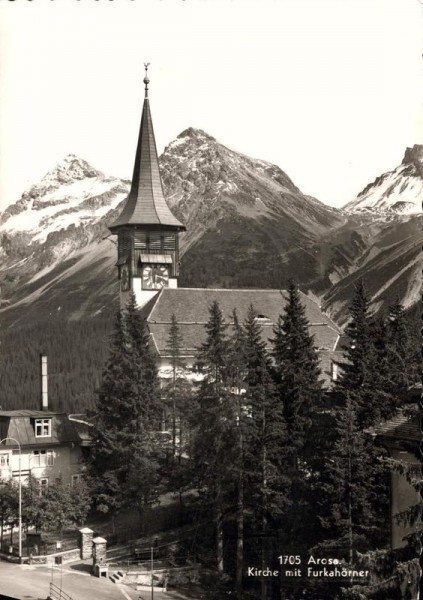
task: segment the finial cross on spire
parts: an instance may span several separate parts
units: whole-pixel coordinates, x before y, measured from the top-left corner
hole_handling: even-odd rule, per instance
[[[151,63],[144,63],[145,72],[145,76],[143,81],[145,85],[145,98],[149,97],[148,96],[148,85],[150,81],[148,77],[148,68],[150,64]]]

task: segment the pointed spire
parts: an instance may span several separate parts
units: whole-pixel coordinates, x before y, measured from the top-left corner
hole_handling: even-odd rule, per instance
[[[155,139],[148,97],[148,85],[150,81],[148,77],[148,69],[149,63],[144,63],[145,77],[143,81],[145,85],[145,95],[140,129],[134,167],[131,189],[121,214],[109,228],[112,232],[115,228],[126,225],[160,225],[185,230],[185,226],[177,220],[168,206],[164,197],[160,173]]]

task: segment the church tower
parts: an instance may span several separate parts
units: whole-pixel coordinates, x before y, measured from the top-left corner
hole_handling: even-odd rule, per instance
[[[179,268],[179,232],[185,230],[184,225],[178,221],[169,208],[164,197],[148,97],[148,64],[145,64],[145,96],[131,188],[122,212],[115,222],[109,226],[111,233],[118,236],[118,274],[120,282],[120,303],[122,308],[127,304],[131,291],[135,294],[137,305],[141,308],[164,287],[176,288]]]

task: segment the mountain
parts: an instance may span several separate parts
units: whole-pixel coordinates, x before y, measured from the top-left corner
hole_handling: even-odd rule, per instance
[[[40,182],[30,187],[15,204],[8,207],[0,217],[0,232],[8,235],[23,234],[32,242],[45,243],[50,233],[73,226],[77,227],[85,222],[95,223],[111,209],[115,207],[125,196],[127,192],[127,186],[120,180],[105,175],[71,153],[43,177]]]
[[[103,238],[108,234],[106,224],[112,211],[126,198],[129,182],[107,176],[92,167],[86,162],[71,154],[44,176],[40,182],[30,187],[14,205],[8,207],[0,217],[0,276],[3,307],[7,305],[33,307],[36,312],[40,307],[34,303],[39,300],[59,308],[63,302],[56,302],[57,293],[66,301],[69,294],[75,296],[75,289],[84,289],[84,276],[88,292],[90,279],[95,278],[98,263],[108,258],[110,270],[107,277],[111,277],[115,247]],[[70,280],[69,291],[65,284]],[[87,264],[91,274],[87,276]]]
[[[287,281],[294,273],[302,284],[319,277],[319,268],[310,250],[311,245],[347,220],[341,213],[302,193],[281,169],[264,161],[252,159],[227,148],[200,130],[188,129],[166,148],[160,160],[165,194],[174,213],[187,227],[187,233],[181,236],[181,285],[248,285],[256,287],[271,287]],[[115,262],[116,248],[106,226],[114,220],[128,191],[129,182],[106,176],[73,155],[69,155],[1,215],[0,226],[1,286],[4,305],[25,306],[25,313],[12,311],[14,322],[27,319],[27,311],[50,315],[59,310],[73,319],[95,314],[116,298]]]
[[[366,186],[356,199],[348,203],[344,209],[349,218],[346,230],[354,232],[357,244],[361,245],[361,249],[350,263],[338,274],[340,261],[332,261],[336,268],[331,274],[332,286],[321,294],[321,303],[337,323],[344,324],[348,314],[348,307],[355,283],[360,277],[364,280],[372,301],[372,308],[376,311],[382,309],[397,299],[409,310],[420,301],[421,289],[421,249],[423,242],[422,224],[423,176],[423,145],[415,145],[411,148],[407,148],[402,162],[398,167],[377,177],[375,181]],[[343,254],[346,248],[345,243],[341,243],[339,250]],[[343,234],[342,230],[335,233],[338,238]]]
[[[413,215],[406,218],[381,219],[365,214],[352,215],[347,227],[337,232],[330,242],[332,252],[330,262],[335,268],[329,268],[328,275],[331,280],[331,285],[325,288],[324,283],[320,288],[320,301],[323,307],[338,324],[344,325],[348,317],[348,310],[357,280],[362,278],[372,302],[372,311],[382,311],[397,300],[410,310],[421,301],[421,248],[423,244],[423,215]],[[344,268],[338,271],[344,257]]]
[[[343,211],[328,207],[311,196],[304,195],[281,168],[265,161],[248,157],[226,147],[201,130],[189,128],[168,145],[160,159],[164,191],[173,212],[188,228],[181,238],[181,286],[258,287],[285,287],[290,277],[315,297],[339,324],[345,323],[355,281],[362,275],[374,299],[374,309],[383,309],[397,296],[410,308],[419,298],[419,256],[422,239],[420,214],[366,210]],[[53,406],[76,411],[90,405],[107,352],[107,339],[118,304],[118,284],[116,274],[116,241],[107,228],[121,210],[131,182],[105,175],[74,155],[69,155],[0,215],[0,344],[1,354],[0,403],[5,407],[28,407],[36,405],[38,374],[38,353],[42,350],[49,355]],[[418,168],[420,154],[415,148],[406,152],[407,164],[401,172]]]
[[[278,167],[266,161],[251,158],[228,148],[218,142],[211,136],[200,130],[189,128],[180,134],[165,150],[160,160],[161,174],[169,205],[174,212],[183,219],[188,231],[184,240],[187,248],[200,238],[203,233],[216,226],[219,221],[245,218],[257,222],[284,218],[289,220],[296,232],[301,234],[302,239],[317,239],[327,228],[344,221],[338,210],[328,207],[314,198],[303,194],[287,175]]]
[[[344,223],[347,218],[338,210],[327,206],[310,196],[304,195],[286,174],[278,167],[265,161],[251,158],[225,147],[203,131],[190,128],[183,132],[165,150],[160,163],[165,192],[170,206],[175,214],[187,227],[187,233],[182,236],[181,285],[187,286],[270,287],[285,285],[294,274],[298,281],[305,284],[320,277],[320,269],[310,249],[317,241]]]
[[[357,198],[346,204],[344,208],[349,213],[362,213],[371,212],[381,215],[409,215],[421,213],[423,196],[423,145],[414,145],[412,149],[407,147],[402,163],[392,171],[383,174],[376,178],[374,182],[369,184],[358,194]]]

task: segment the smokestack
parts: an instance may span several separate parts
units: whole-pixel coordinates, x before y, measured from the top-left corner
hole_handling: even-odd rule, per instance
[[[49,409],[48,404],[48,371],[47,356],[43,354],[40,354],[41,383],[41,410],[46,411]]]

